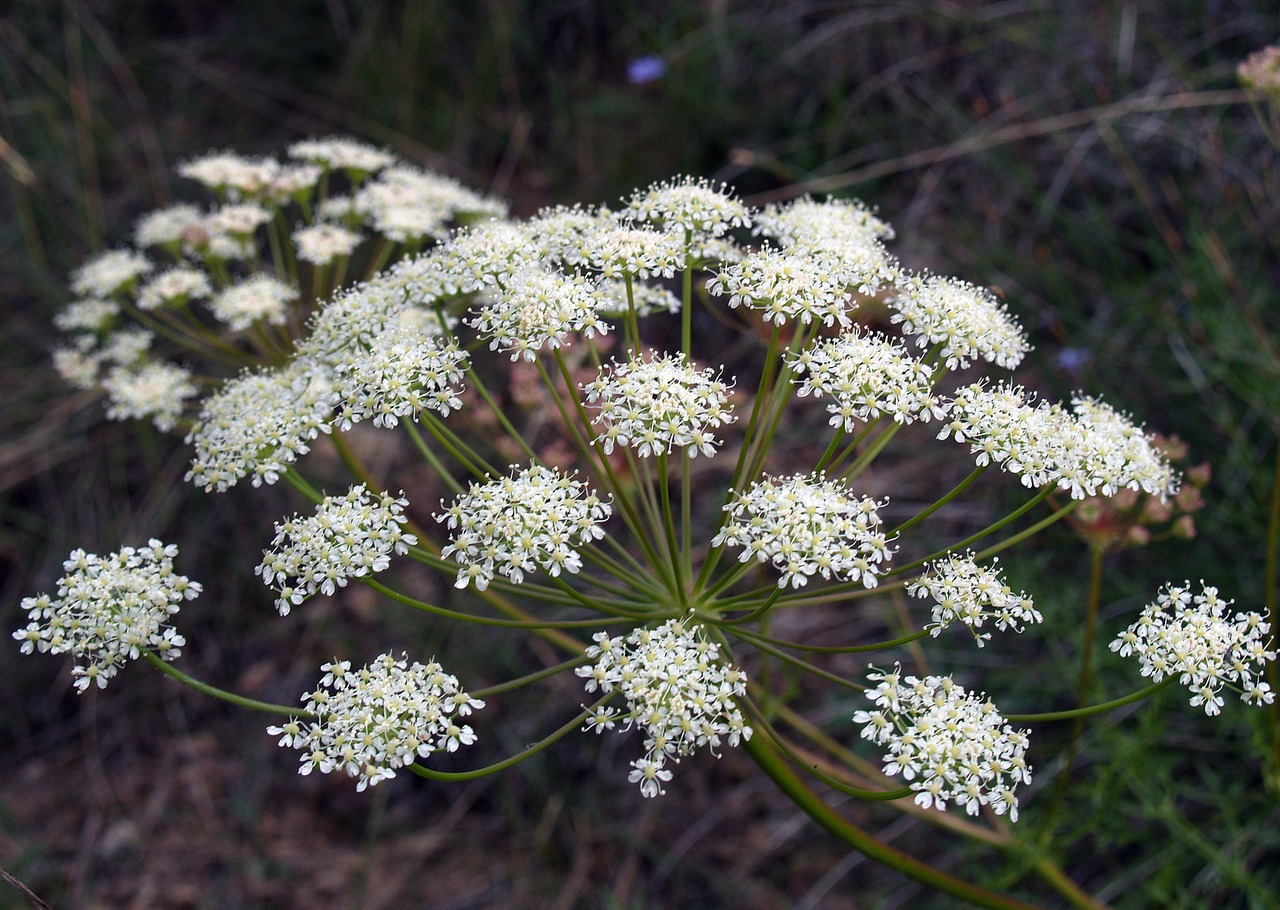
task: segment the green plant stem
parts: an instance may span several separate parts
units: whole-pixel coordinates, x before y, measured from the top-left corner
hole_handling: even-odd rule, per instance
[[[401,424],[411,439],[415,447],[435,473],[448,488],[456,494],[464,493],[464,488],[445,467],[438,457],[427,444],[413,420],[401,420]]]
[[[946,873],[884,843],[834,811],[790,768],[774,747],[766,742],[764,737],[754,738],[742,744],[743,749],[789,798],[822,828],[841,841],[865,855],[929,886],[978,906],[998,910],[1043,910],[1035,905],[992,892]]]
[[[823,646],[811,645],[778,639],[769,636],[753,633],[759,640],[777,647],[814,653],[828,653],[835,654],[872,652],[908,644],[929,635],[929,629],[923,629],[892,640],[864,645],[838,646]]]
[[[988,465],[980,465],[950,491],[931,505],[900,525],[891,532],[890,536],[896,536],[913,527],[956,498],[962,493],[986,471]]]
[[[761,651],[779,658],[805,672],[828,681],[843,688],[859,691],[865,690],[866,686],[846,679],[787,653],[767,643],[767,637],[763,637],[739,628],[730,628],[725,630]]]
[[[150,650],[142,651],[143,657],[159,670],[181,683],[203,693],[244,708],[265,713],[313,719],[317,719],[318,715],[301,709],[264,702],[238,695],[203,682],[177,669]]]
[[[473,780],[503,771],[535,755],[580,727],[591,713],[611,697],[611,693],[606,696],[546,737],[507,759],[482,768],[461,772],[442,772],[425,768],[415,762],[405,766],[412,772],[420,776],[431,780],[456,782]]]
[[[1169,676],[1160,682],[1125,696],[1102,703],[1055,712],[1024,714],[1007,714],[1001,715],[1008,721],[1027,723],[1046,722],[1070,719],[1076,719],[1097,714],[1105,713],[1146,698],[1176,682],[1178,676]]]
[[[487,698],[493,695],[515,690],[538,681],[549,678],[567,670],[588,663],[589,659],[585,653],[560,663],[506,682],[487,687],[469,694],[479,698]]]
[[[506,628],[545,629],[563,629],[599,627],[612,621],[602,617],[580,620],[562,620],[558,621],[531,619],[501,619],[493,617],[483,617],[452,610],[418,600],[395,590],[371,578],[363,577],[359,581],[386,597],[399,603],[427,613],[474,624]]]

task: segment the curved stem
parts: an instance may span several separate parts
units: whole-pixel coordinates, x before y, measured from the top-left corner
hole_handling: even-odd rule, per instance
[[[612,693],[606,696],[546,737],[507,759],[485,767],[466,772],[444,772],[431,770],[413,762],[406,766],[411,772],[428,779],[440,781],[468,781],[497,773],[513,766],[529,758],[545,749],[582,725],[591,712],[608,700]]]
[[[482,617],[456,611],[419,601],[388,587],[373,579],[365,577],[358,580],[381,594],[399,603],[427,613],[461,621],[490,626],[508,628],[543,629],[563,629],[596,627],[613,621],[603,618],[554,621],[533,619],[525,620],[507,620],[490,617]]]
[[[1024,714],[1002,714],[1005,720],[1024,723],[1044,722],[1080,718],[1091,715],[1105,713],[1115,709],[1144,699],[1167,687],[1177,680],[1177,676],[1169,676],[1160,682],[1128,695],[1102,703],[1055,712]]]
[[[150,650],[142,652],[144,658],[155,667],[184,685],[211,696],[247,709],[272,714],[317,719],[318,715],[298,708],[278,705],[244,697],[201,681],[177,669]]]
[[[568,669],[588,663],[589,659],[585,653],[560,663],[509,681],[469,693],[478,698],[487,698],[493,695],[514,690],[556,675]]]
[[[950,491],[927,508],[910,519],[904,522],[891,532],[890,537],[898,535],[914,526],[956,498],[986,471],[988,465],[979,465],[964,479]]]
[[[790,799],[828,833],[867,856],[940,891],[992,910],[1043,910],[1035,905],[989,891],[969,882],[946,873],[886,844],[837,813],[804,783],[775,750],[760,737],[744,742],[742,748]]]

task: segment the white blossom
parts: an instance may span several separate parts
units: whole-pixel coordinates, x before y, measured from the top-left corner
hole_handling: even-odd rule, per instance
[[[73,293],[86,297],[109,298],[136,282],[139,277],[152,271],[153,266],[145,256],[133,250],[121,249],[101,253],[89,259],[71,274],[70,287]]]
[[[942,358],[950,369],[968,367],[972,361],[981,359],[1008,369],[1015,369],[1031,348],[1020,326],[1004,305],[989,291],[957,279],[934,276],[904,276],[897,282],[898,295],[889,302],[895,311],[891,322],[902,325],[904,334],[913,336],[920,347],[927,348],[940,344]]]
[[[82,693],[93,683],[102,689],[127,661],[139,659],[146,650],[170,661],[179,657],[186,640],[168,623],[183,601],[196,598],[203,586],[173,572],[173,560],[178,554],[177,547],[152,538],[144,548],[127,547],[103,557],[76,549],[63,564],[64,576],[59,579],[56,598],[45,594],[23,599],[21,606],[27,613],[28,624],[12,634],[24,653],[70,653],[75,657],[74,686]]]
[[[1044,617],[1034,608],[1032,599],[1024,592],[1014,592],[1003,580],[996,565],[996,558],[988,568],[978,566],[971,552],[963,554],[949,554],[928,564],[924,573],[907,586],[907,592],[915,597],[932,601],[932,636],[937,637],[941,631],[957,621],[967,626],[981,648],[990,637],[990,632],[980,632],[987,620],[993,620],[998,629],[1022,632],[1026,623],[1040,623]]]
[[[867,588],[874,588],[894,550],[877,513],[888,502],[854,496],[842,483],[824,477],[799,474],[784,478],[766,477],[743,491],[733,491],[733,500],[723,508],[730,515],[724,527],[712,540],[713,546],[742,547],[739,561],[767,563],[781,573],[777,586],[803,587],[812,576],[845,581],[860,581]]]
[[[189,369],[167,362],[150,362],[134,368],[118,367],[111,370],[103,381],[103,386],[108,396],[107,417],[114,420],[151,419],[156,428],[163,432],[172,431],[181,417],[187,400],[197,395],[199,390]]]
[[[357,792],[394,777],[396,770],[440,750],[452,752],[478,739],[471,726],[459,720],[484,707],[486,702],[466,694],[457,678],[449,674],[433,659],[425,665],[386,653],[358,670],[352,670],[350,662],[336,659],[321,666],[324,675],[317,689],[302,696],[304,710],[318,716],[312,721],[294,718],[282,725],[267,727],[268,734],[279,738],[278,745],[302,751],[299,773],[340,771],[357,780]]]
[[[373,492],[361,484],[353,486],[344,497],[326,496],[312,515],[295,517],[275,525],[276,535],[255,572],[278,594],[275,604],[282,617],[293,607],[318,593],[332,595],[338,587],[345,587],[349,580],[379,573],[389,567],[392,553],[403,555],[418,539],[402,529],[409,519],[403,514],[408,501],[383,492]]]
[[[1266,662],[1276,660],[1270,625],[1262,614],[1250,611],[1231,614],[1226,610],[1235,602],[1221,598],[1217,588],[1200,582],[1200,593],[1196,593],[1188,580],[1180,585],[1172,583],[1163,586],[1154,602],[1147,604],[1138,620],[1108,646],[1123,657],[1138,656],[1142,675],[1158,683],[1168,676],[1178,676],[1179,682],[1193,693],[1190,705],[1204,708],[1207,715],[1218,715],[1223,704],[1222,688],[1230,688],[1240,693],[1245,703],[1272,704],[1276,694],[1265,680]]]
[[[970,693],[948,676],[902,677],[898,666],[891,673],[874,670],[868,676],[878,684],[864,693],[876,706],[874,711],[857,711],[852,721],[864,725],[861,737],[889,748],[882,760],[884,774],[905,778],[919,806],[945,809],[949,800],[965,807],[968,815],[977,815],[982,806],[988,806],[997,814],[1008,813],[1014,822],[1018,816],[1017,785],[1031,782],[1031,770],[1024,758],[1030,733],[1010,726],[984,694]]]
[[[515,583],[523,582],[525,574],[540,568],[553,576],[580,571],[582,560],[576,549],[604,536],[604,530],[598,526],[610,517],[612,507],[574,477],[539,465],[524,469],[512,465],[512,476],[471,484],[468,490],[434,518],[448,527],[451,541],[440,553],[444,557],[452,556],[459,566],[456,584],[460,589],[472,583],[482,592],[498,574]]]
[[[287,320],[289,304],[298,299],[299,293],[297,288],[266,274],[256,274],[224,289],[211,300],[210,308],[216,318],[225,323],[233,330],[242,331],[261,321],[276,325],[283,325]]]
[[[645,756],[633,762],[629,780],[640,784],[642,796],[654,797],[665,793],[661,785],[671,779],[671,771],[664,766],[704,746],[715,756],[723,744],[735,747],[753,735],[734,699],[746,696],[746,674],[721,660],[718,645],[706,640],[699,625],[673,619],[656,628],[639,627],[624,639],[597,633],[585,654],[595,663],[577,668],[576,674],[584,679],[586,692],[618,690],[626,700],[626,712],[608,708],[599,709],[588,721],[587,729],[600,733],[620,722],[624,731],[634,725],[644,732]]]

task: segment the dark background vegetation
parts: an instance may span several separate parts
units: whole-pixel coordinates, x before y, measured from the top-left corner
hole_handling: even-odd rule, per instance
[[[124,242],[142,212],[193,193],[172,175],[175,164],[213,148],[272,155],[297,138],[349,132],[511,200],[518,216],[553,202],[604,201],[676,172],[728,179],[750,200],[829,191],[863,197],[896,226],[901,259],[999,288],[1038,346],[1022,379],[1056,398],[1084,388],[1183,438],[1215,470],[1197,538],[1130,551],[1110,559],[1101,632],[1111,636],[1164,579],[1205,576],[1247,608],[1258,609],[1279,409],[1280,165],[1235,85],[1234,65],[1280,35],[1274,2],[724,2],[356,2],[352,0],[196,3],[9,0],[0,10],[0,301],[6,320],[0,416],[0,627],[17,627],[22,596],[50,588],[70,548],[104,552],[154,536],[182,544],[181,567],[209,591],[183,614],[187,671],[259,697],[292,703],[328,654],[392,647],[434,648],[503,679],[528,660],[529,645],[420,628],[353,591],[282,625],[252,573],[271,521],[297,506],[277,489],[204,496],[183,483],[185,448],[143,426],[104,423],[99,401],[66,390],[48,367],[52,316],[66,300],[65,276],[91,252]],[[346,781],[304,778],[250,719],[130,667],[105,693],[74,696],[65,664],[21,656],[0,646],[0,863],[58,907],[948,907],[953,905],[829,842],[738,756],[682,764],[672,796],[642,803],[624,777],[628,744],[568,744],[495,780],[451,788],[403,778],[358,796]],[[1211,723],[1175,693],[1092,727],[1059,816],[1062,862],[1082,884],[1119,908],[1280,906],[1276,787],[1265,783],[1263,715],[1233,703]],[[1045,691],[1070,692],[1087,556],[1066,533],[1006,564],[1047,614],[1043,635],[982,653],[983,684],[1007,710],[1029,709]],[[887,810],[849,808],[863,825],[949,869],[1054,905],[1017,867],[992,861]],[[534,704],[513,700],[486,710],[485,731],[501,752],[538,737],[550,721]],[[1100,653],[1099,693],[1121,694],[1135,685],[1134,670]],[[630,62],[658,55],[666,73],[642,85],[627,79]],[[1022,824],[1037,824],[1034,790]],[[23,901],[0,885],[0,907]],[[552,701],[580,699],[568,682]],[[852,709],[833,701],[833,723]]]

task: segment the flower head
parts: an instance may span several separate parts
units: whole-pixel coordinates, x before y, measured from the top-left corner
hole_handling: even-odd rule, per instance
[[[390,166],[397,160],[394,155],[381,149],[348,137],[330,137],[322,139],[312,139],[295,142],[288,149],[289,157],[317,164],[327,169],[343,170],[355,175],[364,176]]]
[[[902,325],[904,333],[915,337],[917,344],[924,349],[941,344],[941,354],[950,369],[967,367],[975,360],[981,359],[1008,369],[1014,369],[1031,349],[1021,328],[1000,301],[989,291],[956,279],[933,276],[910,276],[899,279],[897,296],[891,303],[896,310],[891,321]]]
[[[932,806],[945,809],[949,799],[964,807],[969,815],[977,815],[982,806],[989,806],[997,814],[1008,812],[1014,822],[1018,816],[1017,784],[1030,782],[1031,774],[1024,757],[1029,741],[1029,732],[1011,727],[984,694],[970,693],[948,676],[902,677],[897,665],[892,673],[873,670],[868,677],[879,684],[865,692],[877,710],[856,712],[852,721],[864,725],[861,737],[888,748],[883,769],[887,775],[901,775],[917,793],[915,802],[925,808]]]
[[[109,419],[122,420],[151,418],[156,428],[163,432],[172,431],[183,412],[185,402],[199,392],[190,370],[168,362],[151,362],[135,368],[117,367],[109,372],[102,383],[109,399],[107,414]]]
[[[622,215],[630,220],[652,222],[667,231],[686,232],[707,237],[719,237],[733,228],[749,226],[751,219],[747,209],[740,200],[734,198],[726,185],[690,177],[679,177],[671,180],[659,182],[633,195]]]
[[[709,368],[698,371],[680,355],[659,356],[652,352],[646,357],[638,358],[603,369],[597,379],[583,386],[588,403],[596,405],[600,411],[593,423],[605,425],[600,437],[606,453],[611,453],[616,445],[633,446],[641,457],[668,453],[677,448],[687,449],[691,457],[713,455],[719,442],[711,431],[734,420],[728,404],[729,386]]]
[[[780,325],[792,319],[806,324],[819,321],[828,326],[835,324],[845,327],[851,324],[849,311],[852,307],[847,276],[829,268],[825,262],[805,253],[796,253],[765,247],[725,267],[708,281],[707,290],[714,295],[728,295],[731,309],[741,305],[761,312],[765,321]]]
[[[76,549],[63,564],[65,575],[59,579],[56,599],[44,594],[22,600],[22,608],[28,612],[28,625],[12,634],[21,644],[22,652],[71,653],[77,660],[73,672],[76,687],[81,693],[94,683],[102,689],[127,661],[137,659],[149,650],[166,660],[177,659],[186,640],[167,622],[185,600],[194,599],[202,589],[201,585],[173,572],[173,559],[178,555],[178,547],[153,539],[144,548],[127,547],[103,557]]]
[[[425,331],[417,326],[397,323],[374,338],[369,348],[335,365],[335,371],[343,386],[334,394],[335,422],[343,431],[360,421],[371,419],[375,426],[394,428],[402,417],[416,417],[424,407],[443,416],[461,407],[462,379],[469,357],[453,339],[437,331]]]
[[[345,587],[349,580],[378,573],[387,569],[392,553],[403,555],[418,539],[402,529],[408,520],[403,513],[408,501],[383,492],[373,493],[360,483],[352,487],[344,497],[327,496],[310,516],[296,516],[275,526],[276,535],[255,573],[279,595],[275,603],[281,615],[287,615],[292,607],[319,593],[332,596],[337,587]]]
[[[553,576],[580,571],[582,561],[575,548],[605,536],[599,525],[610,517],[612,506],[590,491],[585,483],[540,465],[522,470],[512,465],[513,476],[491,480],[483,484],[475,483],[434,519],[447,524],[452,542],[441,551],[443,557],[453,556],[460,567],[455,586],[462,588],[473,582],[478,590],[485,590],[496,574],[519,584],[526,573],[541,568]]]
[[[227,288],[215,296],[209,305],[214,316],[235,331],[245,330],[256,322],[263,321],[275,325],[284,325],[288,314],[288,305],[299,298],[299,289],[268,275],[257,274]]]
[[[193,180],[214,191],[236,198],[259,195],[268,189],[280,170],[279,162],[263,158],[255,159],[228,152],[213,152],[180,165],[177,170],[180,175]]]
[[[943,417],[947,408],[933,390],[932,370],[908,354],[902,345],[875,334],[865,333],[856,328],[835,338],[822,341],[790,358],[794,371],[805,376],[796,380],[798,397],[830,395],[832,399],[827,405],[831,424],[852,432],[856,422],[888,416],[901,425]]]
[[[963,555],[950,554],[927,565],[925,572],[907,587],[908,593],[915,597],[933,601],[931,634],[935,637],[945,628],[957,621],[968,627],[980,648],[991,637],[989,632],[978,632],[988,619],[994,620],[996,627],[1002,631],[1011,628],[1020,634],[1025,623],[1040,623],[1043,617],[1034,607],[1032,599],[1023,592],[1016,593],[1003,581],[995,564],[988,568],[979,567],[970,552]]]
[[[332,224],[320,223],[295,231],[293,237],[299,259],[320,266],[326,265],[335,259],[351,255],[360,242],[360,234]]]
[[[178,265],[158,274],[139,289],[136,303],[140,310],[153,310],[167,305],[184,303],[192,299],[202,299],[210,297],[213,291],[209,278],[204,272],[190,266]]]
[[[633,762],[629,780],[640,784],[643,797],[654,797],[665,792],[661,785],[672,778],[666,764],[705,746],[715,755],[724,741],[733,748],[753,734],[734,700],[746,694],[746,674],[720,661],[719,646],[703,638],[700,626],[672,619],[655,629],[640,627],[623,640],[599,632],[585,654],[595,662],[574,671],[584,679],[587,692],[620,690],[628,705],[625,713],[603,708],[588,721],[588,728],[600,733],[621,721],[627,730],[634,724],[644,732],[646,756]]]
[[[876,586],[884,565],[893,553],[877,511],[886,504],[867,497],[857,498],[838,481],[826,480],[824,476],[796,475],[784,478],[767,477],[742,492],[735,492],[733,500],[724,507],[730,518],[711,543],[716,546],[742,547],[740,562],[756,561],[770,564],[781,573],[777,586],[800,588],[815,574],[825,579],[860,581],[869,589]]]
[[[287,724],[266,728],[269,735],[280,737],[278,745],[302,751],[299,773],[342,771],[357,780],[357,792],[395,776],[395,770],[440,750],[451,752],[478,739],[470,726],[458,720],[485,706],[485,701],[467,695],[457,678],[447,673],[433,659],[425,665],[386,653],[354,672],[349,661],[334,660],[321,666],[324,675],[317,689],[302,696],[304,709],[318,717],[311,723],[292,718]]]
[[[1269,641],[1270,625],[1258,612],[1226,612],[1233,601],[1219,598],[1218,588],[1201,583],[1201,593],[1195,593],[1189,581],[1179,585],[1168,583],[1153,602],[1145,606],[1139,619],[1108,646],[1123,657],[1137,654],[1143,675],[1158,683],[1167,676],[1178,675],[1180,683],[1192,691],[1191,706],[1203,706],[1207,715],[1218,715],[1223,704],[1221,692],[1225,686],[1237,690],[1248,704],[1271,704],[1276,694],[1264,679],[1266,661],[1276,660],[1276,652]]]
[[[230,381],[204,402],[198,418],[185,440],[195,445],[195,456],[185,479],[209,490],[225,491],[249,474],[254,486],[275,483],[283,471],[308,449],[319,433],[329,433],[334,379],[328,370],[308,359],[299,358],[281,369],[246,373]]]
[[[100,253],[84,263],[71,274],[70,287],[73,293],[86,297],[109,298],[132,285],[139,277],[152,271],[153,265],[145,256],[132,250],[122,249]]]
[[[567,345],[569,334],[577,332],[589,337],[607,334],[609,327],[598,312],[601,298],[595,286],[581,275],[567,275],[534,267],[528,267],[506,276],[501,287],[486,291],[471,324],[482,336],[490,338],[490,349],[510,351],[512,360],[519,358],[532,362],[544,347],[552,350]]]
[[[141,218],[135,228],[135,242],[139,248],[154,246],[168,247],[176,251],[183,245],[189,231],[200,226],[205,216],[197,206],[189,204],[179,204],[151,212]]]

